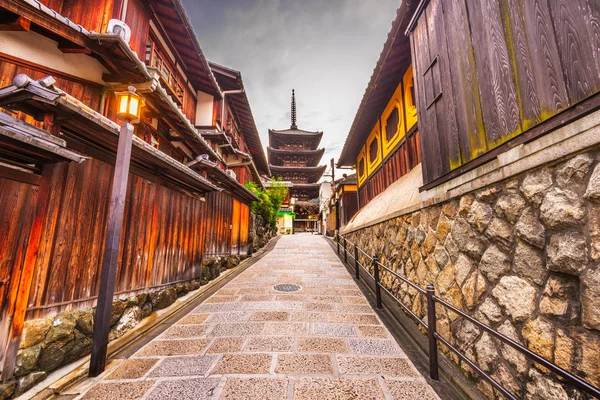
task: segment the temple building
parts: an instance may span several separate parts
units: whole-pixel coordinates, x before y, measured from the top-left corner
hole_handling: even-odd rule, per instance
[[[296,107],[294,90],[292,90],[291,117],[291,125],[289,129],[281,130],[275,130],[269,129],[269,142],[268,151],[269,167],[273,176],[291,184],[289,194],[280,211],[279,226],[280,233],[309,232],[316,231],[317,227],[319,211],[319,191],[320,185],[319,181],[327,166],[319,164],[325,149],[319,147],[323,132],[316,132],[299,129],[296,122]]]

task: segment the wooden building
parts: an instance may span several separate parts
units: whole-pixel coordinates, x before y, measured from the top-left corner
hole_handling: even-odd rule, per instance
[[[600,51],[599,40],[600,2],[465,0],[402,1],[353,122],[337,165],[357,169],[359,211],[340,233],[368,254],[376,254],[382,264],[424,289],[431,284],[439,298],[501,332],[507,326],[531,326],[544,320],[544,332],[559,332],[569,345],[567,350],[542,346],[524,328],[516,336],[528,349],[589,383],[576,385],[529,361],[505,362],[513,357],[505,346],[497,345],[484,336],[464,338],[464,320],[447,310],[436,308],[438,336],[455,347],[439,347],[490,399],[500,396],[499,386],[516,398],[548,395],[547,387],[554,387],[561,398],[587,397],[591,386],[600,387],[596,360],[600,355],[600,323],[595,313],[600,295],[590,277],[598,277],[598,227],[600,127]],[[427,322],[425,302],[385,271],[381,285],[414,317]],[[562,279],[573,282],[573,291],[567,297],[576,310],[570,320],[541,306],[555,281]],[[557,267],[557,243],[564,237],[579,237],[579,247],[572,252],[577,271]],[[531,308],[516,318],[509,309],[527,308],[517,301],[525,289],[532,291]],[[497,321],[488,320],[486,310],[491,302],[499,303]],[[423,338],[410,321],[404,325],[417,342]],[[524,285],[503,291],[497,290],[512,279]],[[490,274],[489,261],[501,260],[502,267]],[[536,229],[536,239],[523,232]],[[485,348],[484,354],[470,351]]]
[[[57,0],[0,0],[0,238],[0,366],[3,378],[11,376],[24,320],[75,308],[90,307],[96,302],[103,253],[109,197],[119,131],[115,93],[133,85],[145,101],[140,121],[136,124],[115,291],[122,296],[201,278],[204,257],[242,254],[247,250],[251,202],[258,198],[243,185],[251,180],[260,184],[262,175],[270,174],[239,72],[208,63],[179,0],[92,0],[80,3]],[[226,95],[227,91],[235,89],[241,93]]]
[[[320,185],[319,181],[325,170],[326,165],[318,166],[325,149],[318,147],[324,132],[313,132],[299,129],[296,123],[296,111],[295,94],[292,90],[291,117],[291,124],[290,129],[282,130],[275,130],[269,129],[269,145],[267,149],[270,169],[273,176],[292,183],[287,200],[284,204],[282,212],[293,212],[295,216],[293,223],[293,232],[317,231],[319,211],[319,193]]]
[[[336,229],[340,229],[347,225],[354,216],[358,209],[357,182],[357,178],[356,174],[346,175],[336,181],[332,189],[334,193],[332,197],[333,201],[333,207],[335,207],[335,211],[330,212],[330,214],[335,214],[335,219],[340,222],[336,225]]]
[[[338,167],[352,167],[356,169],[358,202],[359,208],[363,207],[395,182],[419,165],[421,158],[419,132],[410,50],[410,40],[403,34],[408,22],[405,14],[400,12],[394,21],[383,50],[367,88],[337,163]],[[408,5],[404,3],[399,10],[407,9]]]

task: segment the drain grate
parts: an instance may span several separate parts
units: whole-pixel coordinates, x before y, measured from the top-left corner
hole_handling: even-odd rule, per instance
[[[273,289],[280,292],[293,292],[301,290],[302,288],[301,286],[294,284],[278,284],[274,286],[273,285]]]

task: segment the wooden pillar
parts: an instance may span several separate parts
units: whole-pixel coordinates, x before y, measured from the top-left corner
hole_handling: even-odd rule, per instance
[[[118,144],[116,161],[114,170],[107,230],[97,307],[94,319],[94,328],[89,375],[93,377],[97,376],[104,371],[106,363],[107,349],[109,339],[110,321],[119,252],[119,248],[122,229],[132,145],[133,126],[127,123],[121,127]]]
[[[54,175],[60,168],[61,164],[49,164],[43,166],[42,173],[33,221],[30,231],[28,243],[25,253],[23,265],[14,268],[21,271],[14,284],[16,290],[12,291],[7,306],[8,316],[12,315],[7,341],[6,351],[0,355],[2,363],[2,371],[1,380],[6,380],[12,377],[15,365],[28,303],[30,290],[43,230],[44,222],[52,189],[52,180]]]

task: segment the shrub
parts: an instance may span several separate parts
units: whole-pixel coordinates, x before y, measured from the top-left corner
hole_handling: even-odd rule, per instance
[[[252,203],[251,207],[251,211],[255,214],[261,215],[269,226],[273,229],[276,229],[277,215],[288,193],[288,189],[284,184],[280,178],[276,179],[271,177],[270,187],[265,189],[253,182],[246,183],[246,187],[254,193],[260,200]]]

